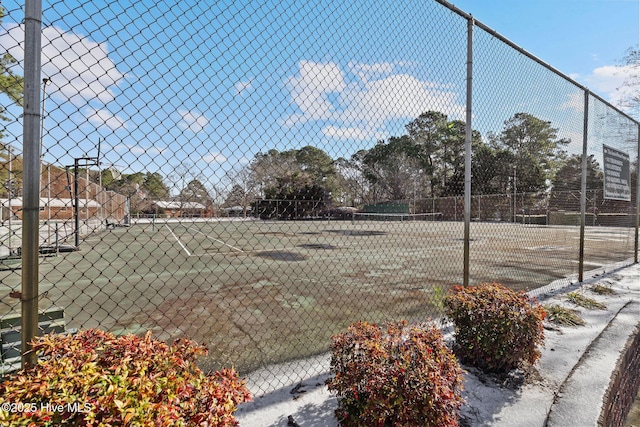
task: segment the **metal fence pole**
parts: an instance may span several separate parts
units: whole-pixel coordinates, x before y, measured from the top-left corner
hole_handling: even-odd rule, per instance
[[[640,124],[637,125],[638,133],[636,144],[637,151],[636,168],[636,204],[635,227],[634,255],[634,263],[638,263],[639,239],[640,217]]]
[[[24,71],[24,111],[23,134],[23,189],[22,266],[22,290],[21,294],[22,326],[22,366],[36,363],[36,354],[31,352],[30,341],[36,336],[38,327],[38,287],[39,267],[38,263],[39,247],[39,233],[38,224],[39,218],[40,172],[40,107],[41,41],[41,28],[42,6],[41,0],[27,0],[25,6],[25,48]]]
[[[79,163],[79,159],[74,159],[74,225],[75,229],[74,236],[74,243],[76,248],[79,248],[79,235],[80,231],[79,212],[80,208],[79,201],[79,187],[78,189],[79,181],[78,173]],[[86,207],[86,200],[85,205]]]
[[[471,171],[472,123],[472,81],[473,59],[473,32],[474,20],[472,16],[467,22],[467,56],[466,79],[466,116],[465,139],[465,177],[464,200],[464,262],[463,285],[469,286],[470,264],[470,228],[471,206]]]
[[[578,278],[579,282],[583,282],[584,266],[584,255],[585,233],[586,208],[587,166],[587,153],[588,131],[589,94],[589,92],[585,90],[584,95],[584,106],[583,129],[582,171],[581,176],[580,210],[580,235],[579,258],[579,265]]]

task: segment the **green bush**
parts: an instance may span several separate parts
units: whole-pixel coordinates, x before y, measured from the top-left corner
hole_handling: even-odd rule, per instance
[[[74,336],[52,335],[37,338],[32,345],[42,359],[36,365],[11,376],[0,384],[0,424],[16,426],[57,426],[62,425],[85,426],[184,426],[206,425],[211,426],[234,426],[238,423],[233,415],[237,404],[250,400],[250,394],[234,370],[226,369],[206,376],[195,364],[196,356],[206,354],[206,349],[186,340],[180,340],[171,345],[152,339],[150,333],[143,338],[132,335],[118,337],[98,330],[86,330]]]
[[[328,389],[338,395],[336,415],[341,425],[370,427],[379,426],[458,426],[457,411],[462,403],[462,372],[453,353],[444,344],[442,333],[433,325],[411,326],[405,321],[386,324],[386,328],[364,322],[355,323],[345,332],[332,337],[331,377],[327,380]]]
[[[461,361],[489,373],[507,373],[516,368],[523,362],[535,363],[541,354],[538,346],[543,344],[544,338],[543,321],[546,315],[544,308],[523,292],[515,292],[497,283],[468,287],[454,286],[445,300],[445,313],[453,321],[455,328],[455,350]]]

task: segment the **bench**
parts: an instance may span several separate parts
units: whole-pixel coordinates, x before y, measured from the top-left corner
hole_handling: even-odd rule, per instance
[[[108,219],[105,219],[105,223],[106,227],[107,230],[111,229],[115,229],[115,228],[117,224],[113,222],[109,222]]]
[[[22,343],[21,338],[21,324],[22,320],[20,314],[10,314],[0,318],[0,378],[6,374],[21,369],[21,347]],[[40,313],[38,319],[39,335],[54,333],[74,333],[78,331],[74,330],[65,331],[64,308],[53,308]]]

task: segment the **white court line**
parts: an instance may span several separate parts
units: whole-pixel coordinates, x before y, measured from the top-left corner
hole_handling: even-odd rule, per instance
[[[187,256],[191,256],[191,254],[180,240],[166,224],[165,223],[165,227],[169,230],[171,234],[176,240],[187,254]]]
[[[232,249],[241,252],[245,253],[244,252],[243,250],[228,244],[218,239],[211,237],[204,233],[198,230],[196,230],[196,232],[202,234],[207,238],[223,244],[224,245]]]

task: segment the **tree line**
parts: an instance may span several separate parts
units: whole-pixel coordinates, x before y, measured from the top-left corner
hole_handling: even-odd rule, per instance
[[[125,195],[130,199],[132,213],[159,213],[153,201],[198,202],[212,211],[233,207],[240,208],[244,214],[258,207],[256,200],[312,201],[314,212],[334,206],[350,206],[359,208],[364,205],[384,201],[412,201],[437,197],[458,196],[464,194],[465,122],[458,120],[450,120],[443,112],[427,111],[406,125],[406,134],[378,141],[373,147],[356,151],[351,156],[334,159],[322,149],[312,146],[281,151],[274,149],[257,153],[251,161],[227,176],[228,183],[207,186],[207,179],[193,174],[194,167],[187,165],[177,168],[172,176],[164,177],[158,172],[117,173],[113,168],[88,172],[90,181],[101,184],[103,188]],[[520,194],[547,195],[550,201],[560,192],[580,190],[582,168],[581,155],[567,155],[568,139],[558,137],[558,130],[550,123],[527,113],[518,113],[506,120],[500,133],[489,133],[485,140],[477,130],[472,131],[472,195]],[[603,170],[592,154],[587,160],[587,189],[603,189]],[[3,187],[0,192],[5,198],[8,194],[8,149],[0,144],[0,177]],[[15,157],[11,196],[16,197],[20,194],[20,157]],[[636,173],[634,163],[631,184],[635,185]]]
[[[443,113],[429,110],[407,124],[405,134],[378,141],[373,147],[356,151],[351,156],[334,159],[322,149],[312,146],[281,151],[274,149],[257,153],[251,161],[227,176],[228,182],[210,186],[207,179],[193,174],[194,167],[187,165],[177,168],[172,176],[164,177],[158,172],[141,172],[121,174],[111,168],[100,171],[90,170],[88,174],[91,181],[102,185],[104,189],[114,191],[130,198],[132,213],[158,213],[154,201],[198,202],[213,211],[238,206],[245,215],[256,206],[256,200],[313,201],[315,210],[336,206],[352,206],[358,208],[364,205],[384,201],[405,201],[464,195],[465,122],[450,119]],[[558,137],[558,129],[548,122],[526,113],[518,113],[504,122],[502,132],[488,134],[485,140],[477,130],[472,131],[472,195],[521,194],[547,195],[552,200],[554,193],[580,190],[582,165],[580,155],[568,155],[565,150],[570,140]],[[587,160],[587,189],[603,189],[603,170],[592,154]],[[0,146],[0,177],[5,187],[2,192],[6,196],[7,165],[8,153],[5,146]],[[13,182],[14,196],[19,185]],[[21,161],[14,158],[17,170]],[[634,168],[632,180],[634,186],[636,173]]]
[[[407,124],[405,134],[378,141],[372,148],[357,151],[348,158],[341,157],[334,160],[321,149],[311,146],[283,151],[273,149],[256,155],[251,163],[240,171],[225,201],[226,205],[248,206],[251,201],[258,199],[273,199],[295,201],[316,201],[315,207],[340,206],[360,207],[364,205],[384,201],[414,201],[429,198],[459,196],[464,195],[465,121],[451,120],[443,113],[429,110]],[[519,201],[526,197],[542,201],[546,208],[562,208],[565,199],[570,196],[563,193],[581,190],[582,161],[580,155],[569,155],[566,150],[571,140],[558,137],[559,130],[549,122],[527,113],[517,113],[503,123],[502,131],[488,134],[485,140],[477,130],[472,131],[472,161],[471,180],[472,196],[519,194]],[[587,190],[593,190],[592,206],[603,205],[604,174],[593,154],[587,158]],[[631,184],[634,189],[637,173],[637,159],[632,168]],[[607,202],[612,206],[617,203],[624,211],[624,202]]]
[[[273,149],[257,155],[235,178],[225,203],[243,206],[254,199],[313,200],[336,205],[360,207],[365,204],[391,200],[405,200],[462,195],[464,191],[465,122],[458,120],[450,120],[443,112],[427,111],[406,125],[406,134],[378,141],[372,148],[355,152],[348,158],[333,159],[321,149],[311,146],[283,151]],[[525,193],[541,193],[551,189],[580,190],[580,181],[574,179],[576,173],[579,178],[581,167],[579,157],[567,155],[564,149],[571,141],[558,137],[558,129],[547,122],[526,113],[518,113],[504,123],[504,129],[499,133],[489,134],[486,142],[478,131],[472,131],[472,191],[474,195]],[[595,177],[588,182],[596,187],[596,179],[602,180],[602,171],[592,156],[589,163]]]

